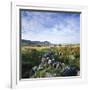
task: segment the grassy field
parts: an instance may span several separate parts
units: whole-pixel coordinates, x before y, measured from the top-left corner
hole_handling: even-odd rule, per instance
[[[60,46],[52,46],[54,47],[49,46],[51,47],[47,46],[22,46],[21,48],[22,68],[22,76],[20,77],[25,78],[33,78],[48,77],[52,77],[63,76],[62,72],[68,67],[71,67],[72,66],[76,68],[80,71],[80,45],[62,45]],[[52,52],[52,54],[49,54],[51,55],[45,57],[45,54],[49,52]],[[49,59],[47,60],[49,61],[42,61],[44,57],[45,60]],[[42,64],[41,68],[42,67],[40,70],[40,64],[41,66]],[[74,77],[74,74],[71,74],[72,77],[73,75]],[[71,75],[67,75],[68,76],[70,76]],[[49,63],[50,62],[52,63]],[[55,64],[56,63],[58,64]]]

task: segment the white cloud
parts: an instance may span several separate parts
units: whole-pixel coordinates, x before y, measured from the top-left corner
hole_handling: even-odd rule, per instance
[[[70,18],[69,15],[66,19],[65,17],[54,18],[50,17],[53,15],[51,13],[47,13],[46,16],[44,12],[44,14],[38,13],[34,14],[36,13],[32,14],[34,15],[31,19],[28,17],[22,17],[22,39],[26,39],[34,41],[50,41],[52,43],[79,43],[80,41],[80,32],[79,27],[78,23],[79,25],[79,21],[78,19],[74,17]],[[30,12],[29,15],[31,15]]]

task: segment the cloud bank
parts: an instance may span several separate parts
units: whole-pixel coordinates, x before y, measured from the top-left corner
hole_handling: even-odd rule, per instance
[[[62,43],[80,43],[80,13],[63,12],[55,12],[43,11],[39,11],[25,10],[21,10],[21,38],[23,39],[35,41],[49,41],[49,42],[57,44]]]

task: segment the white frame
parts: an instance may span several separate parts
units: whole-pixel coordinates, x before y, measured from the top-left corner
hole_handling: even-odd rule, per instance
[[[12,88],[25,87],[30,87],[45,86],[52,85],[50,86],[57,85],[59,86],[61,83],[61,85],[70,84],[78,84],[87,82],[87,50],[86,52],[87,44],[87,20],[86,22],[87,14],[87,7],[85,6],[74,6],[54,4],[49,4],[41,3],[37,5],[36,3],[32,3],[20,2],[15,2],[11,3],[11,31],[12,31],[11,34],[12,38],[11,43],[11,54],[12,52],[11,59],[11,86]],[[81,71],[80,76],[75,77],[77,78],[70,77],[66,77],[54,78],[38,79],[31,79],[23,80],[19,80],[19,41],[20,43],[19,38],[19,10],[20,8],[24,9],[28,9],[43,10],[49,10],[56,11],[54,10],[61,11],[66,11],[81,12],[81,16],[80,19],[81,17],[80,26],[80,49],[81,47],[80,52],[80,67]]]

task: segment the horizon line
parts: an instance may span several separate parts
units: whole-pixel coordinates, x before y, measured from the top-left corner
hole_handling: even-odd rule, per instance
[[[63,43],[53,43],[49,41],[45,40],[46,41],[34,40],[24,39],[20,39],[23,40],[34,41],[45,42],[47,41],[48,42],[52,44],[80,44],[80,42],[76,42],[78,43],[74,42],[76,43],[65,43],[67,42]]]

